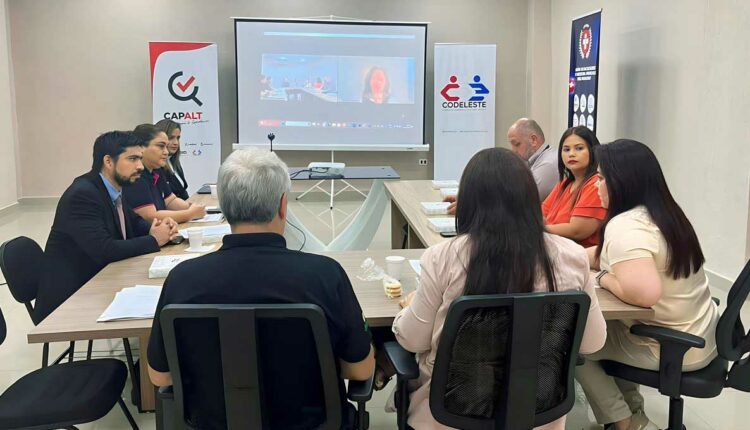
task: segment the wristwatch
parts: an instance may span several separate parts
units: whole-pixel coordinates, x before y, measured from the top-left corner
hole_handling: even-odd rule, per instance
[[[601,278],[607,274],[608,273],[610,273],[606,270],[602,270],[596,275],[595,280],[596,278],[596,284],[600,286],[601,286]]]

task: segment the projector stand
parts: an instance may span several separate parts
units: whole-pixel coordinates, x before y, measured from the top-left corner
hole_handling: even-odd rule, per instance
[[[340,194],[350,188],[365,197],[366,199],[367,195],[363,192],[344,179],[330,179],[330,192],[320,186],[322,184],[328,180],[321,180],[316,183],[297,197],[296,196],[296,200],[300,200],[302,198],[310,192],[316,189],[324,193],[330,197],[330,202],[329,206],[331,210],[333,210],[334,204],[334,197]],[[346,186],[338,191],[334,190],[334,180],[338,180],[344,183]],[[334,152],[336,151],[331,151],[331,162],[334,162]]]

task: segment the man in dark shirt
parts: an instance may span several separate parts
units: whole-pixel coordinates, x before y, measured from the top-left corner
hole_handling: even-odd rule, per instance
[[[131,257],[157,251],[177,234],[177,223],[170,218],[150,223],[135,214],[122,198],[122,189],[137,181],[143,169],[142,154],[145,143],[130,132],[113,131],[100,135],[94,143],[92,170],[74,180],[70,187],[64,192],[58,204],[53,224],[46,246],[44,260],[45,267],[41,275],[38,295],[35,305],[34,319],[37,323],[42,320],[109,263]]]
[[[358,302],[346,273],[336,261],[326,257],[287,249],[283,235],[287,211],[287,194],[290,188],[287,166],[273,153],[257,150],[234,151],[220,167],[218,185],[220,206],[233,232],[224,238],[222,248],[214,253],[184,262],[171,271],[165,282],[157,308],[148,349],[149,375],[156,386],[172,385],[167,362],[159,313],[167,304],[228,304],[309,303],[319,305],[326,315],[333,353],[338,360],[337,371],[341,381],[342,405],[347,410],[342,379],[366,380],[373,374],[374,362],[369,333]],[[259,365],[267,408],[262,411],[273,428],[313,428],[322,390],[317,359],[305,355],[313,342],[309,329],[288,321],[275,326],[258,327],[259,347],[264,357]],[[204,429],[226,428],[220,350],[214,329],[200,326],[183,327],[177,334],[182,351],[180,367],[189,419],[193,427]]]

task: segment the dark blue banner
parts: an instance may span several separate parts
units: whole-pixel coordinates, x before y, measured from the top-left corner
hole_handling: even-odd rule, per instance
[[[586,126],[593,131],[596,131],[598,108],[598,77],[601,21],[601,10],[592,14],[576,19],[572,23],[570,61],[569,82],[568,127],[581,126]]]

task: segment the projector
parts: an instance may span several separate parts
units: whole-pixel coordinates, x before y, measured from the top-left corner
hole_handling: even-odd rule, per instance
[[[345,167],[345,163],[331,162],[310,162],[307,168],[310,170],[310,174],[319,174],[332,175],[343,176]]]

